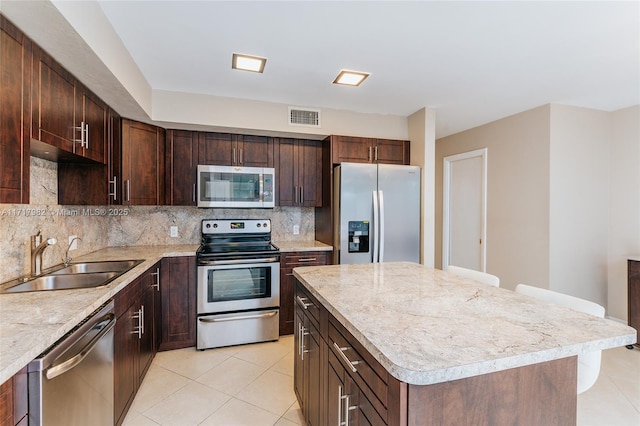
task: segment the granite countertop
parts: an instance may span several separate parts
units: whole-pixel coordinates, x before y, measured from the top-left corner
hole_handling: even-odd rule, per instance
[[[3,383],[54,343],[84,319],[157,262],[164,257],[194,256],[198,245],[172,245],[170,246],[146,246],[106,248],[74,259],[75,262],[82,261],[144,259],[146,260],[104,287],[90,289],[43,291],[9,294],[0,294],[0,383]]]
[[[377,264],[320,266],[295,268],[294,275],[375,358],[394,377],[409,384],[424,385],[449,381],[572,356],[585,352],[622,346],[636,342],[635,329],[622,324],[542,302],[509,290],[481,284],[469,279],[413,263],[397,262]]]
[[[333,247],[329,245],[322,243],[318,241],[310,240],[312,241],[274,241],[273,244],[278,247],[281,252],[293,252],[316,251],[332,251]]]

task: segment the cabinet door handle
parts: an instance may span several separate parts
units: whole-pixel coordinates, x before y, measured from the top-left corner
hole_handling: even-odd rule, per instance
[[[233,148],[232,151],[232,164],[235,165],[236,163],[236,148]]]
[[[294,197],[294,204],[298,204],[299,200],[298,198],[299,196],[298,186],[295,186]]]
[[[352,361],[346,356],[344,352],[347,350],[352,349],[349,347],[345,347],[341,348],[336,342],[333,342],[333,345],[342,359],[347,365],[353,373],[357,372],[355,365],[359,364],[359,361]]]
[[[74,145],[74,153],[75,151],[75,143],[76,143],[80,142],[80,146],[83,147],[84,147],[84,122],[81,122],[81,125],[78,127],[73,127],[74,131],[80,131],[80,136],[82,137],[78,140],[79,139],[73,139]]]
[[[243,165],[243,149],[241,148],[239,148],[239,156],[240,162],[239,160],[240,165]]]
[[[296,300],[299,305],[305,310],[307,310],[309,306],[313,306],[313,303],[305,303],[305,301],[309,300],[306,298],[301,298],[300,296],[296,296]]]
[[[370,145],[368,148],[368,161],[371,162],[372,162],[372,148]]]
[[[305,327],[301,325],[300,338],[300,350],[301,360],[305,361],[304,360],[304,353],[308,353],[309,351],[305,349],[304,336],[306,336],[310,334],[309,332],[305,331]]]
[[[144,323],[145,325],[145,318],[144,305],[141,305],[141,310],[140,308],[141,313],[140,320],[140,328],[141,330],[140,337],[145,334]]]
[[[196,185],[194,182],[193,187],[193,191],[192,189],[193,194],[192,196],[192,200],[195,204],[196,200]]]
[[[156,282],[151,286],[156,288],[156,291],[160,291],[160,269],[158,268],[157,267],[156,272],[149,274],[156,277],[155,278]]]
[[[89,125],[87,122],[84,127],[85,131],[85,148],[89,149]]]
[[[300,204],[304,204],[304,191],[303,186],[300,186]]]
[[[113,201],[116,201],[117,199],[117,176],[113,175],[113,180],[110,180],[109,183],[110,185],[113,184],[113,190],[112,194],[110,191],[109,196],[113,196]]]
[[[126,201],[129,202],[130,200],[130,181],[128,178],[125,183],[126,183]]]
[[[133,334],[137,334],[139,339],[143,338],[142,337],[143,330],[142,325],[142,317],[143,313],[141,309],[140,309],[136,311],[136,313],[131,317],[136,320],[137,320],[137,324],[134,328],[134,331],[130,332]]]
[[[378,146],[376,146],[374,151],[375,155],[374,154],[374,159],[377,163],[378,159]]]

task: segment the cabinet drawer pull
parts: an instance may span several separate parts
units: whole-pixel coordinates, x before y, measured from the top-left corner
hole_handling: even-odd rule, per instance
[[[333,342],[333,346],[337,351],[340,356],[347,365],[351,370],[354,373],[358,372],[354,365],[360,364],[359,363],[359,361],[350,361],[349,358],[345,355],[344,351],[351,349],[350,347],[345,347],[341,348],[336,342]]]
[[[318,259],[314,257],[312,258],[304,258],[298,259],[298,262],[312,262],[317,260]]]
[[[300,296],[296,296],[296,300],[297,302],[303,309],[307,310],[309,306],[313,306],[315,304],[311,303],[305,303],[305,301],[309,300],[306,298],[301,298]]]

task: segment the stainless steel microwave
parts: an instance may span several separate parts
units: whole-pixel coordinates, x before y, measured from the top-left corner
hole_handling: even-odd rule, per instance
[[[197,207],[232,208],[271,208],[275,207],[274,191],[275,187],[275,168],[198,165],[197,190]]]

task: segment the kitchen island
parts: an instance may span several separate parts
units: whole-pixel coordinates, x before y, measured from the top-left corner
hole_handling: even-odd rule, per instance
[[[532,299],[509,290],[483,285],[468,279],[411,263],[396,263],[296,268],[296,345],[295,387],[305,416],[309,424],[332,424],[350,419],[363,424],[576,424],[577,354],[621,346],[635,342],[635,330],[624,325]]]

